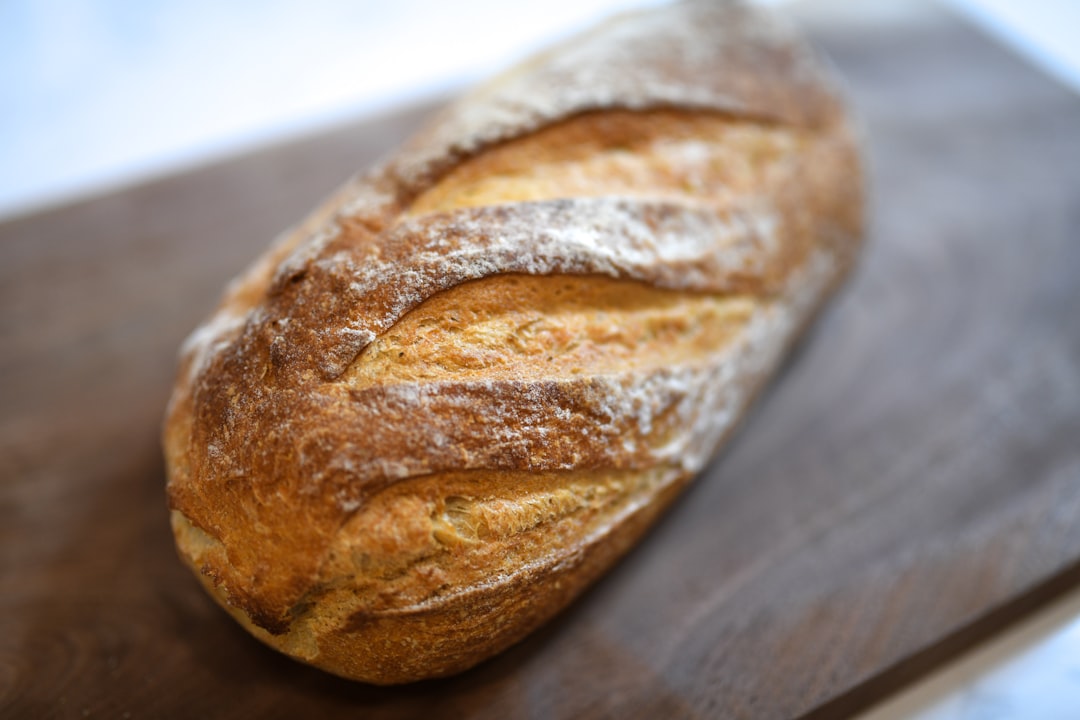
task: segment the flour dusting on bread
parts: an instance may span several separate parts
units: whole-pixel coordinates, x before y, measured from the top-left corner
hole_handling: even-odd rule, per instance
[[[461,99],[381,165],[350,180],[229,287],[218,311],[185,342],[164,435],[173,526],[180,551],[215,599],[259,639],[299,659],[353,679],[392,684],[458,672],[512,645],[564,607],[635,542],[689,480],[708,464],[791,345],[854,262],[863,229],[859,156],[840,100],[815,55],[787,26],[760,10],[721,0],[694,0],[618,18],[548,51]]]

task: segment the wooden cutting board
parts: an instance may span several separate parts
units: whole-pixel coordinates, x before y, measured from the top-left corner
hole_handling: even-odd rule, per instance
[[[872,20],[813,31],[837,65],[865,122],[873,192],[873,233],[860,270],[758,405],[728,449],[630,556],[556,621],[514,649],[457,678],[387,689],[351,684],[302,666],[261,647],[213,605],[175,557],[167,524],[158,433],[179,341],[212,307],[225,281],[336,184],[408,134],[431,108],[420,108],[0,225],[0,711],[3,717],[464,717],[775,718],[844,715],[923,673],[1080,581],[1080,100],[954,18],[936,10],[888,27]]]

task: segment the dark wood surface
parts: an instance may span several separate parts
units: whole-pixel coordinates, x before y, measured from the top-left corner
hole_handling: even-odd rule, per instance
[[[257,644],[212,604],[174,555],[167,522],[158,434],[178,343],[214,303],[224,282],[343,178],[409,133],[427,110],[414,109],[0,226],[0,715],[7,717],[746,717],[838,716],[857,709],[991,634],[1080,579],[1080,100],[953,18],[938,14],[904,26],[819,29],[815,36],[846,78],[865,125],[873,187],[873,235],[855,280],[829,309],[722,455],[627,560],[549,626],[501,656],[457,678],[387,689],[351,684],[290,661]]]

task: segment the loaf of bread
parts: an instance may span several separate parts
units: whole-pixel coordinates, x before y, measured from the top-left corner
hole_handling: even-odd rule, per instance
[[[563,608],[631,546],[718,449],[793,340],[852,265],[862,232],[861,174],[849,121],[820,61],[782,22],[743,5],[707,0],[622,16],[540,55],[463,98],[377,168],[353,180],[232,283],[216,313],[187,341],[164,428],[169,500],[178,550],[216,600],[260,640],[294,657],[342,676],[377,683],[398,683],[459,672],[512,645]]]

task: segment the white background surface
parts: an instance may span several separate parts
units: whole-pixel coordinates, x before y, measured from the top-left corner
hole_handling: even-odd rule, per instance
[[[182,0],[3,0],[0,9],[0,216],[229,154],[262,143],[307,132],[397,104],[463,87],[569,32],[622,8],[658,3],[647,0],[548,0],[528,3],[497,0]]]
[[[1080,591],[1075,591],[1053,605],[896,696],[888,699],[857,720],[898,720],[912,718],[919,720],[1077,720],[1080,716]]]
[[[546,0],[542,3],[493,0],[303,0],[185,0],[5,0],[0,3],[0,218],[237,153],[250,147],[317,130],[401,103],[455,90],[616,9],[657,3],[652,0]],[[1080,719],[1080,591],[991,644],[868,714],[866,720],[916,717],[928,720]],[[1065,82],[1080,90],[1080,0],[949,0]]]

